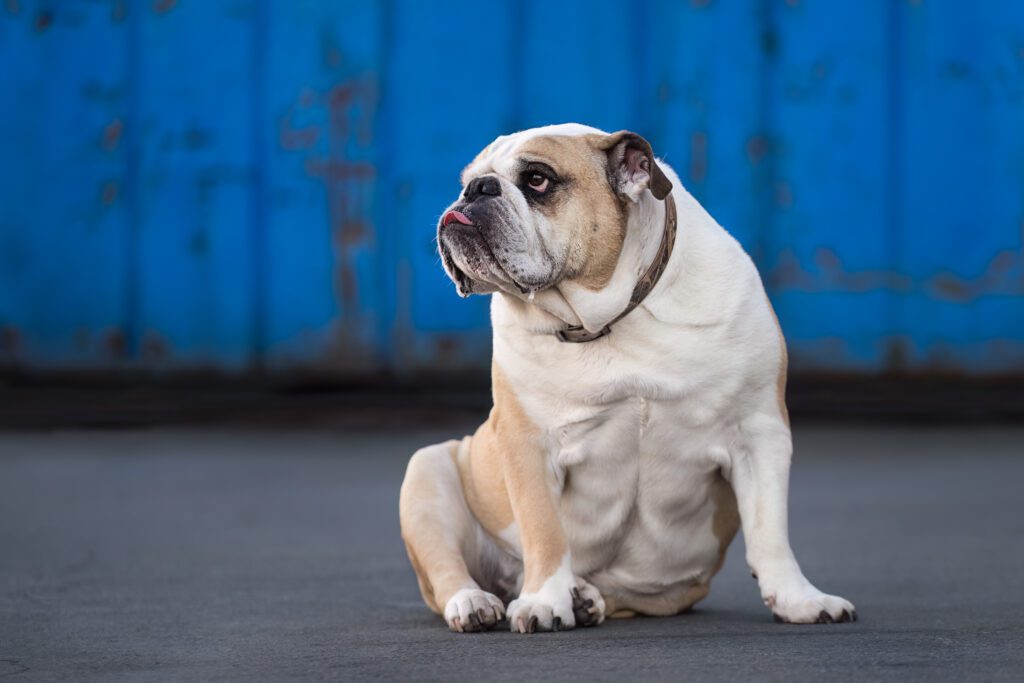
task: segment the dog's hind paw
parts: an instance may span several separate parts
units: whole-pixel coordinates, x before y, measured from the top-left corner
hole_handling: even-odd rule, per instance
[[[577,578],[577,586],[572,590],[573,604],[573,610],[577,626],[585,627],[597,625],[603,622],[605,618],[605,602],[597,588],[583,579]]]

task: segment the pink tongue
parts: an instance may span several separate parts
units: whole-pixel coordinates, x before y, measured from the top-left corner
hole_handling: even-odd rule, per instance
[[[469,218],[459,211],[451,210],[445,214],[442,220],[442,226],[446,226],[453,222],[457,222],[466,225],[473,225]]]

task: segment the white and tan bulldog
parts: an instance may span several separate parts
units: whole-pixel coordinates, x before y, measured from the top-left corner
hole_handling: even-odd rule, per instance
[[[496,139],[462,172],[463,194],[442,214],[437,239],[444,268],[462,295],[492,293],[494,409],[474,435],[423,448],[412,456],[401,491],[400,510],[402,534],[426,604],[459,633],[492,628],[506,615],[513,632],[551,631],[601,623],[606,617],[679,614],[704,597],[741,522],[748,562],[764,601],[780,621],[799,623],[843,622],[857,618],[852,603],[817,590],[802,573],[788,541],[787,502],[791,439],[784,396],[787,362],[785,343],[755,267],[738,243],[715,222],[639,135],[568,124],[529,130]]]

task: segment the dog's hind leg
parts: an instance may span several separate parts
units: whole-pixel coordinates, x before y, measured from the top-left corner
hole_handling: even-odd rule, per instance
[[[433,611],[442,614],[451,629],[460,632],[477,631],[492,628],[504,617],[504,606],[499,598],[483,590],[471,574],[471,567],[478,567],[486,549],[480,547],[483,542],[482,531],[467,505],[456,463],[459,441],[453,440],[418,450],[410,460],[400,493],[400,516],[402,535],[425,602]]]

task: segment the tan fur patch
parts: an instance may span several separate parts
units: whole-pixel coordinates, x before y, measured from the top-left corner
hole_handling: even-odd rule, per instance
[[[495,430],[495,420],[487,419],[470,439],[469,448],[460,449],[460,456],[457,462],[464,492],[468,506],[483,528],[497,539],[498,534],[513,523],[514,518],[503,471],[502,444]]]
[[[551,166],[569,185],[563,198],[544,211],[557,228],[570,234],[569,244],[579,245],[566,264],[566,278],[592,290],[601,289],[608,283],[615,269],[625,237],[627,215],[624,205],[609,183],[606,168],[607,155],[598,146],[605,136],[592,135],[574,136],[547,135],[530,138],[517,151],[520,156],[544,162]]]
[[[538,430],[526,414],[498,365],[492,363],[492,378],[494,407],[487,421],[495,439],[494,448],[499,449],[503,475],[511,510],[518,525],[524,560],[523,592],[535,592],[559,568],[568,548],[551,492]]]
[[[424,601],[431,610],[438,614],[442,613],[435,600],[434,591],[428,575],[419,561],[412,546],[409,542],[405,542],[408,557],[416,575],[419,588]]]
[[[424,600],[430,609],[440,614],[444,606],[457,591],[469,585],[475,585],[462,555],[457,547],[452,547],[442,519],[437,517],[438,503],[442,495],[437,486],[438,457],[454,458],[458,442],[452,441],[434,448],[444,448],[443,452],[434,451],[423,457],[420,453],[411,460],[401,489],[399,507],[402,536]]]

